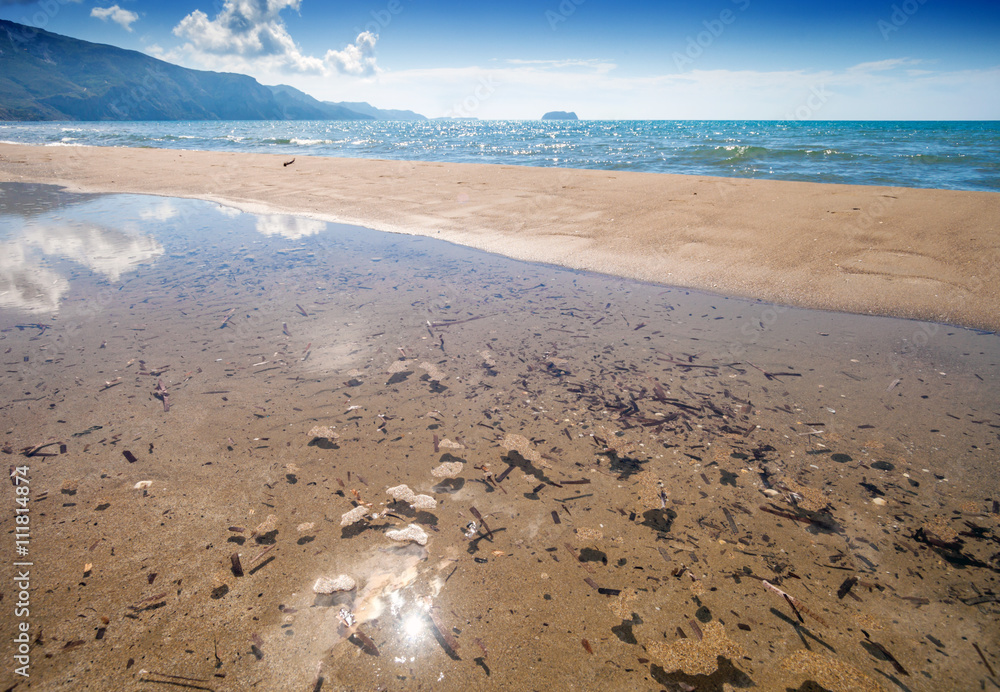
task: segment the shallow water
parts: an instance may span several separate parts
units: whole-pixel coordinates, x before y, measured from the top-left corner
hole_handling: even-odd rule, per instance
[[[4,449],[16,475],[27,476],[30,535],[26,555],[16,559],[15,497],[6,493],[4,583],[16,560],[30,560],[30,615],[10,616],[18,595],[6,589],[4,622],[30,626],[31,689],[165,689],[179,684],[211,689],[724,689],[801,689],[809,679],[828,689],[969,689],[989,686],[1000,661],[997,445],[1000,426],[997,336],[943,325],[792,309],[509,260],[425,238],[385,234],[296,217],[250,215],[205,202],[127,195],[76,195],[45,186],[0,184],[0,390]],[[415,510],[384,492],[401,483],[437,501],[435,509]],[[356,590],[331,596],[312,593],[317,578],[342,574],[357,580]],[[385,534],[415,522],[429,535],[425,546],[396,544]],[[342,528],[341,517],[361,501],[379,516]],[[462,464],[456,478],[431,475],[443,461]]]
[[[434,120],[430,121],[221,121],[99,122],[0,122],[0,141],[57,146],[116,146],[386,159],[477,163],[671,173],[810,182],[994,191],[1000,189],[1000,129],[997,122],[951,121],[651,121]]]

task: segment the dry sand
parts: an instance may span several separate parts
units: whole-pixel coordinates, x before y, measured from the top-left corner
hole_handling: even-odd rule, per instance
[[[1000,239],[1000,195],[995,193],[751,180],[676,175],[465,164],[303,157],[284,167],[290,156],[149,149],[4,145],[0,145],[0,181],[60,183],[73,190],[144,193],[210,199],[248,210],[296,213],[388,231],[430,236],[516,258],[800,306],[931,320],[995,330],[1000,328]]]

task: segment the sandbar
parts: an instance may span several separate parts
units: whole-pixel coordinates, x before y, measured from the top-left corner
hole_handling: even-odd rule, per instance
[[[248,211],[298,214],[385,231],[429,236],[514,258],[797,306],[934,321],[990,330],[1000,330],[1000,193],[847,185],[595,170],[300,156],[278,155],[141,148],[63,147],[0,144],[0,181],[50,183],[85,192],[124,192],[207,199]]]

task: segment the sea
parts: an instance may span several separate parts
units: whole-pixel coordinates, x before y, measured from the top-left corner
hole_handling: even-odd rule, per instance
[[[421,121],[262,121],[56,122],[0,122],[0,141],[53,146],[97,146],[142,147],[403,160],[458,162],[684,174],[829,183],[989,191],[1000,191],[1000,121],[652,121],[429,120]]]

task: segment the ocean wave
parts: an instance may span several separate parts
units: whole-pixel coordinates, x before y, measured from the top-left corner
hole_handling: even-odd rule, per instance
[[[463,162],[686,174],[978,190],[1000,190],[1000,126],[996,123],[955,122],[941,123],[721,121],[580,121],[569,123],[530,121],[429,121],[407,122],[362,121],[258,122],[251,121],[42,123],[8,123],[0,123],[5,141],[21,144],[186,148],[203,150],[291,154],[447,162]]]
[[[902,157],[916,164],[929,165],[954,164],[959,164],[963,162],[961,160],[965,155],[951,156],[946,156],[934,154],[915,154]]]

